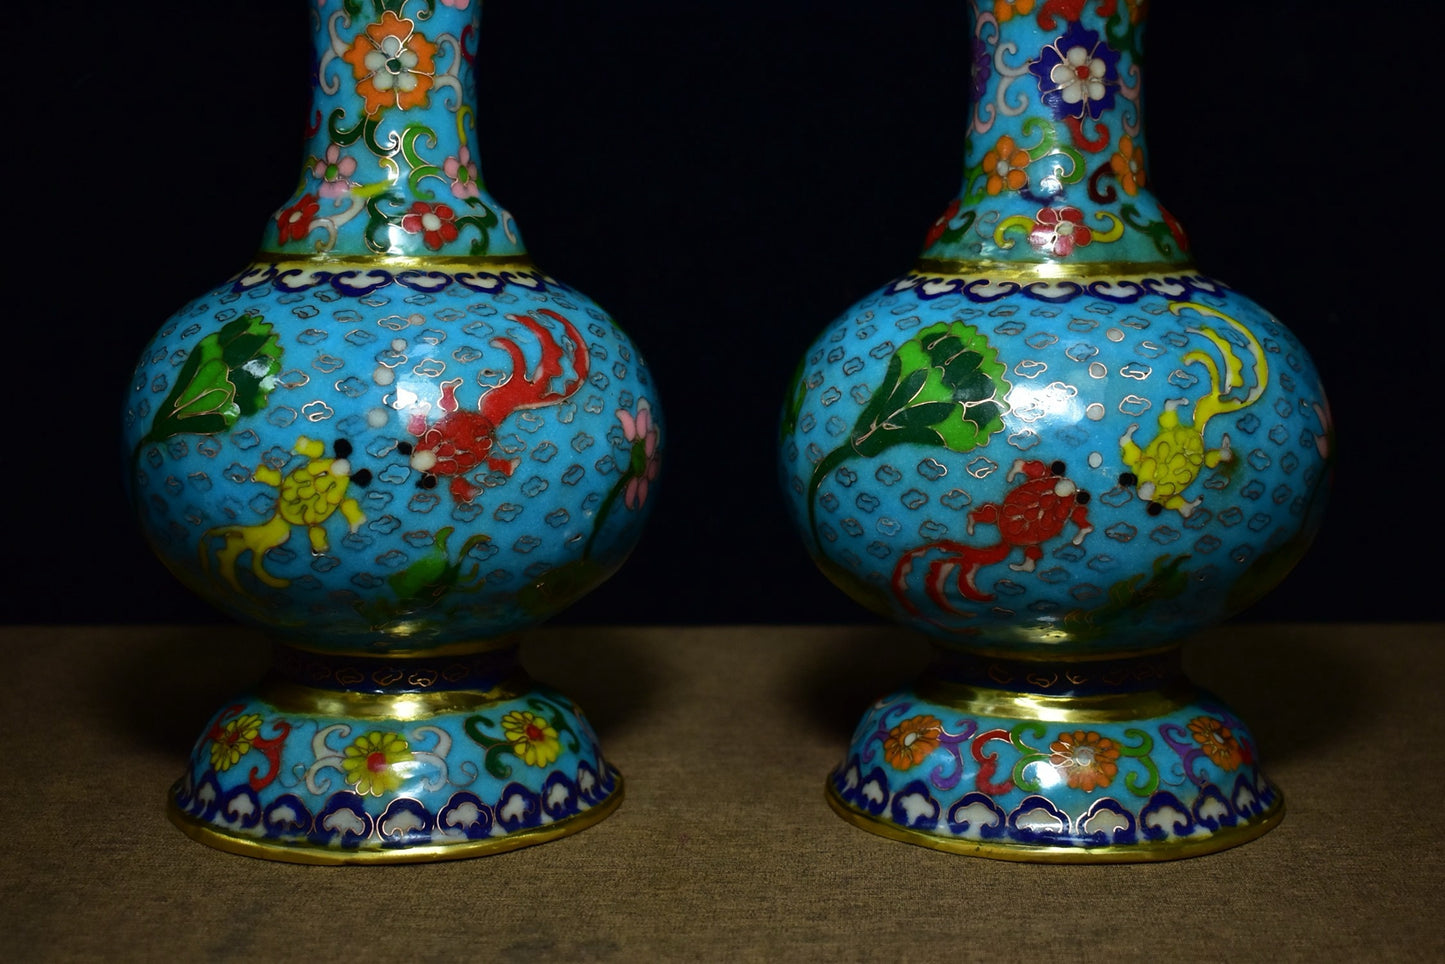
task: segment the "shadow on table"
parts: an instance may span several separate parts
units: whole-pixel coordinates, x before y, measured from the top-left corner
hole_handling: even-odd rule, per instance
[[[184,757],[213,714],[227,701],[256,684],[269,662],[270,647],[262,633],[236,626],[218,625],[214,626],[158,626],[145,631],[152,636],[140,645],[116,647],[116,662],[104,673],[95,674],[94,709],[118,732],[128,734],[136,743]]]
[[[925,666],[931,649],[925,637],[906,629],[888,626],[821,628],[822,646],[806,649],[807,655],[784,683],[782,699],[801,707],[806,719],[820,729],[818,734],[845,746],[869,705],[915,676]]]
[[[1316,751],[1321,745],[1337,742],[1343,732],[1369,723],[1373,707],[1385,706],[1392,696],[1378,653],[1368,646],[1321,645],[1319,629],[1308,624],[1244,623],[1226,624],[1201,634],[1185,645],[1185,667],[1194,681],[1223,700],[1253,730],[1265,765]]]
[[[555,631],[545,630],[522,636],[522,663],[540,683],[556,689],[577,703],[605,746],[608,731],[622,728],[646,713],[655,702],[659,683],[657,667],[636,630],[625,627],[568,628]]]

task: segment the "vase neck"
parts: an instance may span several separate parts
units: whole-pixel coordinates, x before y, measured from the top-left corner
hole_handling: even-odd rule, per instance
[[[510,216],[482,186],[477,159],[476,58],[481,0],[310,0],[315,55],[304,157],[297,190],[266,227],[261,246],[263,254],[302,257],[410,256],[423,257],[521,257],[526,251]]]
[[[1103,266],[1190,265],[1184,233],[1150,191],[1142,117],[1142,41],[1146,0],[995,0],[971,6],[971,116],[965,144],[963,188],[927,234],[924,261],[1017,263],[1021,265],[1055,265],[1064,274],[1074,265],[1086,272]]]

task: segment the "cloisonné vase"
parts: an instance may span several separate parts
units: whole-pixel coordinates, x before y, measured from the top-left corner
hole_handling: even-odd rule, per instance
[[[919,679],[870,706],[826,787],[836,812],[867,830],[938,849],[1013,860],[1096,862],[1164,859],[1216,851],[1262,835],[1283,817],[1282,795],[1262,772],[1255,738],[1225,704],[1194,686],[1181,671],[1180,644],[1190,633],[1228,618],[1275,585],[1304,552],[1318,526],[1330,463],[1332,427],[1317,372],[1296,338],[1266,310],[1195,268],[1181,227],[1151,194],[1140,118],[1143,0],[1000,1],[971,8],[971,101],[962,190],[931,227],[917,266],[856,303],[808,348],[783,408],[780,472],[793,519],[820,569],[854,600],[934,639],[936,657]]]
[[[326,0],[309,4],[315,47],[313,96],[297,190],[267,225],[255,261],[169,318],[142,354],[125,404],[127,480],[143,530],[162,561],[186,586],[231,615],[265,629],[275,641],[274,665],[257,688],[223,705],[206,725],[169,799],[171,817],[191,836],[225,850],[296,862],[396,862],[471,856],[540,842],[587,827],[617,807],[623,786],[577,706],[521,670],[514,633],[547,619],[611,576],[634,547],[654,497],[663,437],[652,378],[629,339],[597,304],[532,265],[512,217],[484,189],[477,170],[477,137],[489,117],[476,98],[479,0]]]

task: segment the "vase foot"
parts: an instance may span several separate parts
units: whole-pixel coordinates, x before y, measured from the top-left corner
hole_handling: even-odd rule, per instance
[[[1177,649],[1128,659],[1044,662],[950,653],[913,684],[876,702],[863,717],[845,760],[828,778],[827,800],[844,819],[877,834],[944,851],[1014,861],[1066,863],[1138,862],[1177,859],[1220,851],[1250,841],[1278,825],[1284,814],[1283,796],[1260,772],[1253,736],[1222,702],[1188,683],[1180,670]]]
[[[255,692],[230,702],[215,715],[196,744],[186,770],[169,792],[169,816],[189,837],[224,851],[273,860],[312,864],[426,862],[479,856],[541,843],[585,829],[611,813],[622,802],[622,776],[603,759],[591,728],[573,701],[531,680],[517,668],[513,649],[420,661],[328,656],[281,649],[274,670]]]

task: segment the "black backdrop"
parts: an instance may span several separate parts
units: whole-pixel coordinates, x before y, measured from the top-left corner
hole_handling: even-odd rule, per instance
[[[668,429],[668,457],[649,531],[623,572],[560,618],[571,623],[805,622],[871,620],[817,574],[785,519],[775,480],[776,416],[790,372],[810,340],[852,302],[912,264],[926,228],[959,187],[967,73],[963,0],[893,0],[887,3],[551,3],[492,0],[483,18],[479,155],[488,187],[515,214],[537,264],[607,307],[652,364]],[[266,220],[295,184],[310,54],[304,0],[24,5],[22,82],[6,98],[22,123],[9,131],[10,317],[10,432],[1,476],[8,513],[5,622],[177,621],[219,618],[187,595],[148,553],[120,493],[119,401],[138,352],[169,313],[245,264]],[[1436,185],[1416,158],[1428,127],[1407,119],[1434,95],[1407,82],[1374,17],[1358,2],[1209,3],[1161,0],[1148,27],[1147,114],[1154,187],[1188,230],[1201,267],[1264,304],[1298,333],[1316,359],[1335,408],[1340,460],[1330,512],[1316,547],[1285,584],[1248,614],[1255,619],[1407,619],[1440,617],[1430,560],[1441,535],[1428,433],[1442,344],[1428,297]]]

